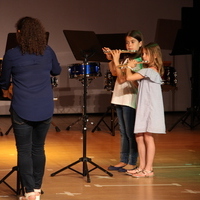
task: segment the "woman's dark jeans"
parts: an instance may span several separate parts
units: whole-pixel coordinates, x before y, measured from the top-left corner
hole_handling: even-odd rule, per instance
[[[16,145],[18,154],[18,165],[21,178],[23,187],[25,188],[25,192],[31,192],[35,189],[40,189],[42,184],[42,179],[43,179],[46,160],[44,148],[45,140],[51,122],[51,118],[43,121],[34,122],[25,120],[21,118],[16,114],[14,110],[11,109],[11,114],[13,127],[16,141]]]

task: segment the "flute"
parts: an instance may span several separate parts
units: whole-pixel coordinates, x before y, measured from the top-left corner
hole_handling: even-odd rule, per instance
[[[121,53],[136,53],[138,51],[136,50],[121,50],[120,49]],[[113,50],[109,51],[102,51],[105,53],[109,53],[113,51]]]
[[[117,66],[120,68],[133,68],[129,66],[127,62],[126,64],[121,64]],[[144,64],[149,62],[147,61],[140,61],[135,64]]]

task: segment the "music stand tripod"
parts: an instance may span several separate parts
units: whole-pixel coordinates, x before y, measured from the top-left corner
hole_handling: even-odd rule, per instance
[[[86,175],[87,179],[87,183],[88,182],[92,181],[90,179],[89,173],[97,168],[104,172],[110,176],[113,176],[113,174],[104,169],[92,161],[92,159],[87,157],[86,153],[87,145],[87,80],[88,82],[86,75],[86,66],[84,69],[84,75],[83,84],[84,88],[83,101],[83,125],[82,129],[83,137],[83,156],[76,161],[61,169],[51,174],[51,176],[54,176],[59,173],[67,169],[69,169],[85,177]],[[102,51],[101,50],[100,46],[98,46],[98,41],[94,32],[88,31],[71,31],[65,30],[63,31],[71,47],[73,53],[74,53],[75,57],[77,56],[78,60],[84,58],[84,67],[88,63],[88,59],[91,58],[99,60],[101,60],[94,57],[97,55],[98,51]],[[83,163],[83,170],[84,171],[80,172],[72,168],[72,167],[81,162]],[[90,163],[94,167],[91,169],[88,168],[88,163]]]
[[[0,180],[0,184],[3,183],[11,189],[16,195],[20,195],[20,194],[24,195],[25,193],[23,186],[21,182],[19,171],[18,167],[16,166],[14,166],[11,171]],[[17,175],[16,185],[16,189],[14,189],[11,185],[6,182],[6,179],[11,176],[14,172],[18,172],[17,173],[16,177]]]

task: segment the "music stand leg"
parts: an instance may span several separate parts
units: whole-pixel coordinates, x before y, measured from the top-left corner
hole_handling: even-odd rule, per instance
[[[23,196],[25,194],[25,191],[24,190],[21,182],[20,177],[19,171],[17,166],[14,166],[10,172],[0,180],[0,184],[3,183],[13,191],[16,195],[20,195],[22,193]],[[6,179],[14,173],[14,172],[18,172],[17,173],[16,188],[17,189],[15,189],[6,182]]]
[[[80,158],[76,161],[72,163],[65,167],[64,167],[57,171],[51,174],[52,177],[61,172],[67,169],[69,169],[83,176],[87,176],[87,182],[89,183],[91,181],[90,178],[89,173],[95,169],[98,168],[107,174],[112,177],[114,175],[112,174],[98,165],[93,162],[92,161],[90,157],[89,159],[86,155],[86,145],[87,147],[86,140],[86,130],[87,132],[86,124],[88,120],[87,121],[87,116],[83,116],[83,120],[84,124],[83,129],[83,157]],[[81,162],[83,163],[83,172],[80,172],[72,168],[72,167]],[[94,166],[95,167],[89,170],[87,164],[88,162]]]

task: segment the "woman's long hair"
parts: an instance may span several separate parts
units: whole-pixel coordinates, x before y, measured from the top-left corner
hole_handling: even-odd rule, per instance
[[[156,66],[157,69],[159,74],[162,76],[164,74],[164,70],[162,58],[162,53],[160,47],[157,43],[152,42],[148,44],[143,47],[143,49],[147,50],[149,52],[150,56],[150,60],[149,64],[145,64],[149,66],[153,65]]]
[[[16,22],[17,35],[16,33],[18,43],[21,49],[22,53],[23,54],[27,53],[30,54],[43,55],[44,51],[46,47],[47,42],[46,41],[46,33],[44,28],[40,21],[38,19],[30,17],[24,17],[20,19],[19,19],[17,23]]]

